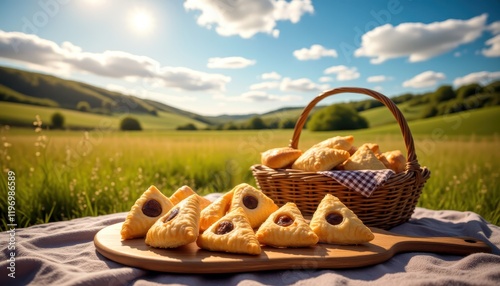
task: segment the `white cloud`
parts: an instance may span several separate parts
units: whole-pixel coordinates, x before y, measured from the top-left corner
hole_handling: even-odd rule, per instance
[[[338,57],[337,52],[333,49],[327,49],[321,45],[316,44],[311,46],[308,50],[308,48],[303,48],[299,50],[294,50],[293,54],[297,59],[302,61],[309,60],[316,60],[322,57]]]
[[[268,90],[279,89],[280,85],[280,82],[278,81],[268,81],[264,82],[253,84],[250,86],[250,90]]]
[[[240,98],[244,101],[251,101],[266,102],[273,101],[284,102],[297,101],[302,99],[302,97],[293,95],[278,95],[270,94],[266,92],[262,91],[249,91],[242,94],[241,94]]]
[[[419,74],[408,80],[403,82],[403,87],[422,88],[430,87],[435,86],[438,82],[439,81],[444,80],[446,77],[443,73],[431,71],[426,71]]]
[[[323,76],[319,78],[319,82],[325,83],[326,82],[332,82],[333,80],[333,78],[328,76]]]
[[[469,43],[477,39],[482,33],[486,27],[487,14],[483,14],[467,20],[448,19],[442,22],[436,22],[428,24],[418,23],[402,23],[395,27],[390,24],[380,26],[364,34],[361,39],[361,47],[357,49],[354,53],[356,57],[370,57],[373,64],[378,64],[390,59],[401,57],[409,57],[409,62],[415,62],[424,61],[441,54],[449,51],[463,44]]]
[[[224,75],[202,72],[183,67],[174,67],[162,66],[155,60],[151,58],[132,54],[121,51],[105,51],[101,53],[95,53],[85,52],[79,47],[67,42],[60,45],[48,40],[40,38],[38,36],[15,32],[5,32],[0,29],[0,57],[12,60],[21,61],[31,65],[35,65],[50,69],[56,73],[80,72],[113,78],[121,78],[129,80],[137,78],[156,80],[165,86],[182,90],[198,90],[220,92],[225,91],[225,85],[232,79]]]
[[[232,80],[231,78],[220,74],[212,74],[194,70],[183,67],[164,67],[158,75],[163,81],[165,86],[177,89],[195,91],[216,91],[221,92],[225,91],[225,85]]]
[[[223,57],[225,58],[217,57],[212,57],[214,58],[209,58],[208,61],[207,67],[213,69],[238,69],[247,67],[255,64],[257,62],[254,60],[252,60],[241,57]]]
[[[305,13],[313,13],[314,9],[311,0],[296,0],[292,1],[278,0],[261,0],[245,1],[217,0],[185,0],[184,4],[185,10],[199,10],[200,12],[197,18],[198,25],[211,29],[213,25],[217,33],[224,36],[229,36],[238,35],[243,38],[250,38],[259,33],[266,33],[275,37],[279,37],[279,30],[275,28],[278,21],[290,21],[296,24]]]
[[[328,85],[319,85],[307,78],[291,79],[286,77],[282,81],[280,85],[280,89],[283,91],[297,91],[304,92],[315,91],[319,91],[324,90],[328,88]]]
[[[367,78],[367,82],[375,83],[376,82],[383,82],[392,80],[392,77],[387,76],[383,75],[377,75],[375,76],[371,76]]]
[[[500,57],[500,34],[492,38],[487,41],[486,40],[486,45],[490,46],[489,48],[485,49],[482,50],[482,54],[487,57]]]
[[[358,72],[356,67],[348,67],[343,65],[339,65],[337,66],[333,66],[328,68],[324,70],[324,74],[336,74],[336,80],[340,81],[344,81],[356,79],[360,77],[360,73]]]
[[[481,72],[476,72],[465,75],[466,76],[456,78],[453,82],[454,85],[458,87],[464,85],[473,83],[486,84],[494,80],[500,79],[500,72],[495,72],[479,71]]]
[[[497,35],[495,34],[500,34],[500,21],[498,21],[491,23],[488,27],[487,29],[490,31],[491,31],[492,34]]]
[[[281,79],[281,75],[276,72],[272,71],[274,72],[267,73],[263,73],[261,76],[262,79],[267,80],[277,80]]]

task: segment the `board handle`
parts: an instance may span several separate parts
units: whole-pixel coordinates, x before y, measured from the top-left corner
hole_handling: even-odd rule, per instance
[[[424,252],[441,253],[461,255],[467,255],[475,253],[491,253],[492,251],[491,247],[481,240],[469,237],[422,237],[400,236],[399,241],[394,244],[392,248],[396,253],[407,252]]]

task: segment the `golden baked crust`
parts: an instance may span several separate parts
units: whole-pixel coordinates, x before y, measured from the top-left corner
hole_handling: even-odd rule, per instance
[[[386,169],[385,165],[380,161],[372,150],[365,144],[359,147],[357,151],[351,156],[342,164],[344,170],[377,170]]]
[[[311,229],[309,225],[302,215],[295,203],[288,202],[283,206],[269,216],[267,220],[261,225],[256,233],[257,239],[263,244],[275,247],[306,247],[314,245],[318,242],[318,237]]]
[[[268,197],[261,191],[246,183],[242,183],[234,187],[233,190],[234,194],[232,199],[230,211],[234,210],[241,207],[247,216],[249,221],[252,228],[257,228],[266,220],[269,215],[278,209],[278,207],[271,198]]]
[[[162,216],[170,210],[173,206],[169,198],[164,195],[154,186],[150,186],[136,201],[127,215],[126,219],[121,228],[121,236],[123,240],[144,237],[151,226]]]
[[[277,147],[279,148],[274,148],[261,153],[261,164],[275,169],[284,168],[291,166],[296,159],[302,154],[303,151],[289,147]]]
[[[200,248],[212,251],[220,251],[234,253],[241,253],[255,255],[259,255],[261,251],[260,243],[258,241],[245,213],[241,207],[239,207],[228,213],[213,224],[197,238],[197,244]]]
[[[179,188],[169,197],[171,201],[174,205],[178,204],[178,203],[191,195],[195,194],[200,197],[199,198],[201,210],[211,204],[211,201],[201,196],[200,196],[188,186],[184,185]]]
[[[201,211],[200,222],[200,232],[202,232],[209,228],[212,224],[221,218],[229,211],[234,191],[232,190],[223,195],[213,202],[211,204]]]
[[[173,248],[195,242],[199,234],[200,205],[199,200],[199,196],[193,194],[176,205],[167,213],[155,222],[154,224],[147,233],[145,241],[150,246],[162,248]]]
[[[399,173],[404,171],[406,167],[406,162],[407,164],[406,158],[402,153],[400,150],[393,150],[395,151],[390,151],[382,153],[383,154],[378,155],[378,159],[389,169],[392,169],[394,172]]]
[[[335,196],[328,194],[327,193],[320,203],[311,220],[310,225],[311,229],[319,236],[319,242],[334,244],[359,244],[368,242],[373,240],[374,236],[370,229],[364,225],[360,219]],[[330,219],[332,223],[328,223]]]
[[[327,171],[332,169],[343,162],[348,159],[350,155],[348,151],[343,150],[339,149],[334,149],[327,147],[315,147],[308,150],[301,155],[295,162],[291,168],[295,169],[314,172],[321,171]]]
[[[311,147],[311,148],[322,147],[326,147],[335,149],[339,149],[343,150],[348,151],[350,150],[354,141],[354,137],[351,135],[347,135],[349,136],[337,136],[327,139],[316,144]]]

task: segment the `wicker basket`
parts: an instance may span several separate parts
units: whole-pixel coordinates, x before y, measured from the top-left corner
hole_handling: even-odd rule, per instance
[[[344,87],[330,90],[319,95],[306,106],[296,124],[290,147],[297,149],[301,132],[309,113],[318,102],[331,95],[342,93],[356,93],[368,95],[383,103],[392,113],[399,124],[407,150],[407,164],[404,172],[393,175],[369,197],[364,197],[359,193],[345,187],[332,178],[317,173],[291,169],[274,169],[258,164],[251,167],[253,175],[259,188],[279,205],[283,205],[287,202],[295,202],[305,217],[312,216],[318,205],[325,195],[329,193],[337,197],[349,208],[368,226],[388,229],[408,221],[413,213],[426,181],[430,176],[430,171],[426,168],[419,165],[415,151],[413,138],[405,118],[395,104],[387,97],[373,90],[353,87]]]

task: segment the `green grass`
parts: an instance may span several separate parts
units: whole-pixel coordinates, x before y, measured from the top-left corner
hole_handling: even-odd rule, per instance
[[[6,102],[0,102],[0,109],[2,112],[0,115],[0,123],[7,124],[15,124],[27,126],[31,125],[35,118],[36,113],[40,116],[44,125],[49,125],[52,114],[59,112],[63,114],[65,118],[65,126],[71,128],[89,128],[87,129],[104,128],[119,129],[119,125],[120,119],[125,115],[117,115],[109,116],[83,112],[59,108],[37,106]],[[156,117],[148,114],[130,114],[139,120],[143,129],[148,130],[172,130],[179,126],[191,123],[195,124],[199,128],[205,128],[206,124],[199,122],[177,114],[169,113],[160,111]]]
[[[151,185],[155,185],[168,196],[182,185],[188,185],[202,194],[227,191],[237,184],[244,182],[256,185],[248,167],[260,161],[260,152],[275,147],[287,145],[292,135],[292,130],[230,131],[166,131],[118,132],[108,129],[97,129],[89,132],[77,131],[46,131],[36,132],[26,129],[3,129],[1,134],[0,159],[3,172],[0,186],[5,190],[7,181],[6,170],[10,169],[16,173],[16,212],[18,227],[54,221],[128,211],[138,197]],[[500,153],[497,149],[500,143],[499,135],[471,136],[473,129],[463,122],[464,127],[436,139],[431,130],[425,134],[418,132],[415,140],[419,162],[433,171],[419,201],[419,206],[434,209],[449,209],[477,212],[487,220],[498,225],[500,221],[500,187],[499,183]],[[317,142],[332,136],[354,134],[356,143],[377,142],[382,150],[405,149],[401,135],[378,128],[354,132],[309,132],[304,129],[298,147],[305,149]],[[7,209],[7,196],[0,196],[1,209]],[[424,123],[432,126],[436,126],[436,122]],[[6,228],[5,219],[1,229]],[[475,119],[472,114],[467,120]]]

